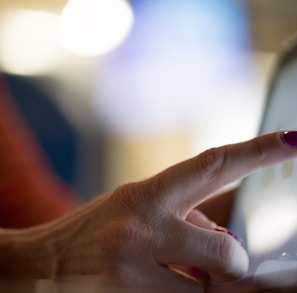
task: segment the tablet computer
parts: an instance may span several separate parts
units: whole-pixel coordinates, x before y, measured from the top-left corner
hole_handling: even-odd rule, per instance
[[[243,245],[249,254],[250,264],[246,277],[257,276],[262,276],[266,274],[281,271],[285,268],[294,271],[294,277],[289,280],[281,280],[285,284],[280,284],[280,279],[270,278],[270,282],[283,286],[297,284],[297,159],[258,172],[244,179],[239,190],[229,225],[229,229],[243,239]],[[279,56],[277,64],[269,86],[265,109],[259,134],[281,130],[290,130],[297,129],[297,35],[288,40]]]

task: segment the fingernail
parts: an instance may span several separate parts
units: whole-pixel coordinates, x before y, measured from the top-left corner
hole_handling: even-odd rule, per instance
[[[226,228],[219,226],[218,225],[215,229],[215,231],[226,233],[231,236],[236,240],[242,245],[243,241],[240,237],[233,232],[229,230]]]
[[[282,138],[285,143],[289,146],[295,148],[297,148],[297,131],[287,131],[283,133]]]
[[[190,269],[190,275],[194,277],[199,280],[206,280],[208,277],[208,273],[206,271],[196,268],[194,268],[194,267]]]

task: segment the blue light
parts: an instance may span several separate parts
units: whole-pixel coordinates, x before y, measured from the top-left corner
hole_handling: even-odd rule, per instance
[[[248,18],[245,7],[241,1],[235,0],[154,0],[147,1],[141,0],[132,0],[131,4],[133,8],[135,16],[135,24],[130,36],[125,43],[119,53],[125,55],[134,54],[152,54],[156,53],[160,54],[160,49],[168,50],[175,50],[179,46],[196,46],[196,48],[214,46],[227,46],[233,50],[241,49],[245,50],[250,48]]]
[[[250,45],[248,19],[245,9],[241,1],[235,0],[132,0],[131,3],[135,18],[134,26],[125,42],[105,60],[101,70],[102,74],[98,80],[98,88],[100,92],[96,107],[99,115],[102,120],[118,133],[134,133],[142,135],[188,127],[195,124],[204,128],[205,121],[210,122],[209,114],[219,112],[226,103],[233,106],[232,111],[239,113],[237,106],[244,104],[243,94],[239,95],[234,89],[242,89],[243,80],[247,73],[248,62],[246,56],[250,50]],[[233,113],[228,107],[230,113],[229,117],[233,117]],[[211,107],[211,113],[207,109]]]

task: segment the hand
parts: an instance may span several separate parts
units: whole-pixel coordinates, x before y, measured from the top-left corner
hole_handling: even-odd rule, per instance
[[[26,230],[8,233],[7,239],[15,243],[13,248],[25,261],[27,265],[21,267],[22,271],[14,272],[15,266],[5,273],[10,274],[19,274],[41,278],[59,278],[65,276],[98,276],[102,283],[129,289],[130,292],[160,292],[199,292],[199,281],[183,274],[172,265],[178,265],[202,269],[218,280],[229,280],[239,278],[246,272],[248,265],[247,254],[238,242],[228,234],[215,231],[213,223],[194,209],[216,193],[225,185],[241,178],[259,169],[297,157],[297,151],[284,142],[284,133],[271,133],[243,143],[230,145],[208,150],[198,156],[171,167],[157,175],[141,182],[127,184],[110,193],[98,198],[63,218],[49,224]],[[220,205],[216,210],[220,213]]]

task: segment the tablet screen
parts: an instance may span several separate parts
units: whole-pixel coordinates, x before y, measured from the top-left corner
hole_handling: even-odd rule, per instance
[[[275,260],[284,257],[297,257],[297,159],[271,168],[262,170],[245,179],[239,191],[238,198],[231,219],[229,228],[242,238],[244,243],[243,245],[248,252],[250,259],[250,267],[247,275],[252,276],[262,263],[268,260]],[[297,59],[289,61],[281,68],[275,77],[272,90],[270,92],[266,109],[262,123],[261,133],[269,132],[279,130],[288,130],[297,129]]]

